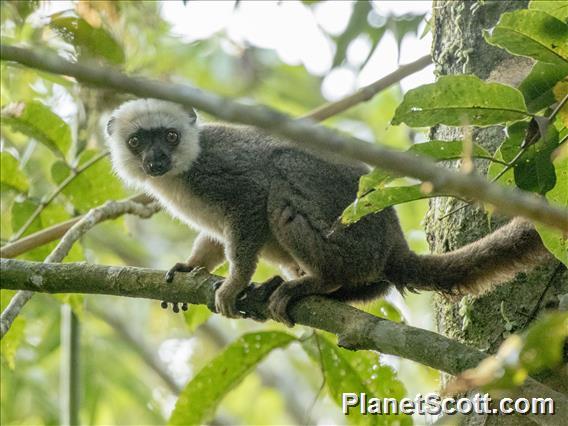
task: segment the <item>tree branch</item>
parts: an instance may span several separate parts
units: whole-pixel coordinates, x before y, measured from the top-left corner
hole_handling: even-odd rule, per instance
[[[373,83],[360,89],[356,92],[336,102],[325,104],[305,115],[301,118],[310,118],[316,121],[322,121],[330,117],[340,113],[362,102],[368,101],[372,98],[379,92],[398,82],[404,78],[424,68],[433,62],[430,55],[426,55],[411,63],[400,66],[396,71]]]
[[[131,93],[141,97],[152,97],[195,107],[227,121],[253,125],[284,136],[301,146],[332,152],[372,165],[397,174],[413,177],[429,183],[434,191],[488,203],[507,216],[523,216],[561,230],[568,233],[568,210],[552,205],[536,195],[519,190],[512,190],[496,184],[492,184],[479,175],[465,174],[445,168],[426,158],[418,158],[411,154],[391,150],[353,137],[342,135],[330,129],[317,125],[310,119],[293,119],[275,110],[260,106],[251,106],[196,89],[190,86],[130,77],[109,68],[90,64],[71,63],[56,55],[11,46],[1,45],[1,60],[14,61],[33,68],[53,73],[71,76],[82,82]]]
[[[33,213],[17,232],[11,237],[11,241],[19,239],[32,224],[46,207],[75,179],[86,170],[108,155],[109,151],[104,151],[92,158],[76,170],[73,170],[69,176],[61,182],[49,196],[39,204]]]
[[[44,263],[60,262],[66,257],[75,242],[97,224],[105,220],[113,219],[125,214],[134,214],[144,218],[150,217],[160,209],[156,202],[148,205],[140,204],[128,199],[124,201],[110,201],[101,206],[92,209],[68,230],[62,239],[52,252],[46,258]],[[22,288],[12,299],[0,316],[0,340],[7,333],[13,322],[24,306],[31,298],[34,292]]]
[[[6,259],[0,259],[1,288],[52,293],[76,293],[103,294],[214,306],[214,285],[223,279],[199,269],[187,274],[177,274],[171,284],[165,284],[163,271],[129,267],[103,266],[77,263],[53,264]],[[403,357],[451,374],[457,374],[466,369],[475,367],[487,354],[440,335],[429,331],[375,317],[346,304],[319,296],[311,296],[299,301],[292,306],[289,312],[291,317],[296,323],[330,332],[338,336],[340,345],[355,350],[366,349]],[[558,416],[568,416],[568,401],[565,396],[529,378],[522,389],[530,389],[531,395],[554,398]],[[238,302],[237,308],[258,318],[268,318],[266,303],[254,292]]]
[[[5,258],[12,258],[38,247],[51,242],[60,238],[73,226],[85,216],[83,215],[76,217],[41,230],[20,239],[11,243],[9,243],[0,248],[0,257]],[[154,201],[153,199],[145,194],[140,194],[121,201],[132,201],[141,204],[146,205]]]

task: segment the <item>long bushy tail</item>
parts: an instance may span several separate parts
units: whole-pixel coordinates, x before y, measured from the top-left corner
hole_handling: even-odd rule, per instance
[[[477,294],[489,289],[494,285],[511,279],[519,272],[528,270],[541,263],[552,256],[544,246],[540,237],[532,224],[525,220],[517,218],[506,225],[478,241],[465,246],[455,251],[439,255],[418,255],[411,252],[393,275],[393,280],[399,287],[420,290],[432,290],[446,293],[465,294],[470,293]]]

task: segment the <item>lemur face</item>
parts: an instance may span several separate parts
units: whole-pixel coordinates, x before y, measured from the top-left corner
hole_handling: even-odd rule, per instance
[[[107,125],[108,143],[110,148],[112,161],[115,172],[127,183],[136,187],[143,187],[146,180],[171,175],[178,175],[188,170],[199,154],[198,131],[196,124],[196,116],[193,110],[186,110],[178,104],[152,99],[141,99],[133,101],[126,102],[114,111]]]
[[[138,157],[141,162],[144,172],[150,176],[160,176],[171,170],[172,166],[172,158],[180,141],[180,135],[179,131],[173,128],[168,129],[160,127],[160,128],[145,129],[141,128],[129,136],[127,140],[127,145],[132,154]]]

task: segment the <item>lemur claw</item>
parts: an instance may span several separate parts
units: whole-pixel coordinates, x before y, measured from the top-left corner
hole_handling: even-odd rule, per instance
[[[177,262],[173,267],[169,269],[165,276],[165,279],[167,283],[171,283],[173,281],[175,273],[178,272],[189,272],[193,271],[194,267],[190,266],[186,263]]]
[[[188,303],[184,302],[171,302],[173,312],[176,313],[180,312],[180,307],[177,305],[181,305],[181,310],[186,311],[188,310]],[[169,306],[169,303],[165,301],[161,301],[161,306],[162,308],[167,310]]]

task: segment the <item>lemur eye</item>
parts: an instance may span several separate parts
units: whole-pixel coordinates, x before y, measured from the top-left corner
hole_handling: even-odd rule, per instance
[[[170,143],[174,143],[178,142],[179,136],[177,132],[175,130],[171,129],[167,131],[166,140]]]
[[[134,136],[130,138],[129,138],[128,142],[129,146],[133,148],[137,148],[140,144],[139,138],[135,136]]]

